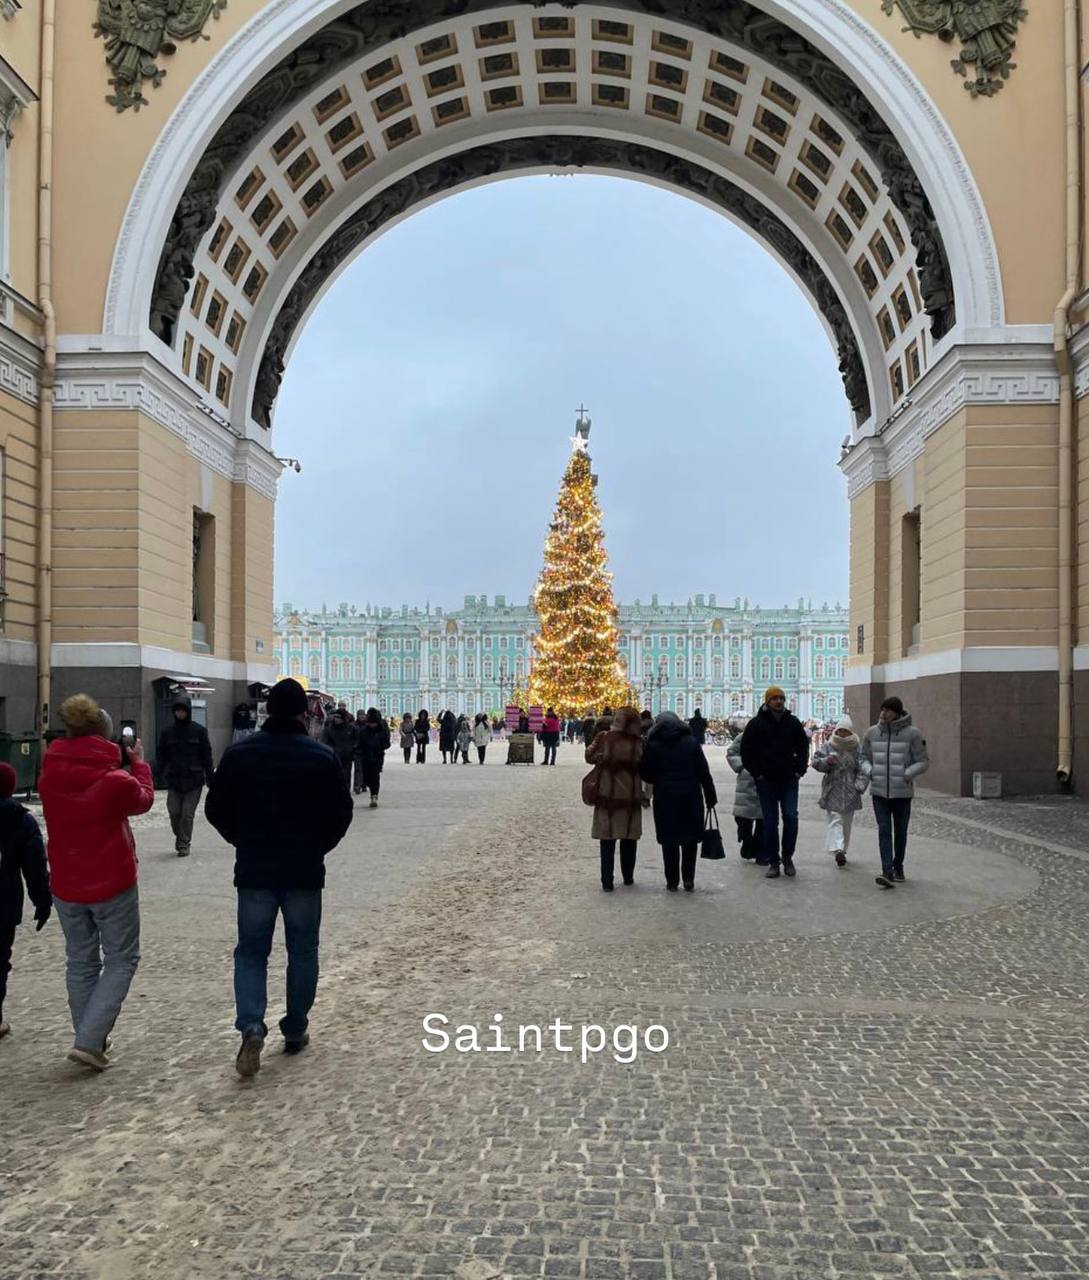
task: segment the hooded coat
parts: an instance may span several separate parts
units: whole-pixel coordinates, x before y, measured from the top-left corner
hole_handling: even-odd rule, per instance
[[[23,880],[36,911],[51,906],[52,901],[47,864],[41,832],[32,814],[21,804],[8,796],[0,799],[0,929],[21,923],[24,898]]]
[[[428,714],[422,711],[414,723],[414,739],[417,745],[421,745],[425,746],[430,742],[431,723]]]
[[[694,739],[698,745],[703,746],[706,740],[706,734],[708,722],[702,715],[698,708],[689,721],[689,726]]]
[[[121,768],[119,746],[96,734],[54,740],[46,752],[38,785],[48,837],[48,859],[54,895],[63,901],[79,903],[102,903],[131,888],[137,881],[137,857],[128,817],[150,811],[155,797],[150,767],[144,762],[132,763],[130,772]]]
[[[910,713],[906,713],[888,724],[879,722],[867,730],[862,742],[862,756],[872,779],[872,795],[884,798],[911,798],[914,794],[914,780],[930,767],[926,741],[920,730],[913,726]]]
[[[672,712],[665,712],[659,716],[647,737],[640,768],[642,778],[653,786],[653,809],[657,842],[665,846],[701,841],[705,828],[705,803],[708,809],[717,805],[717,793],[703,749],[697,744],[688,725]]]
[[[399,731],[400,748],[405,749],[410,749],[415,744],[415,736],[413,723],[410,716],[401,720]]]
[[[819,807],[833,813],[851,813],[862,808],[862,793],[869,784],[860,752],[860,743],[852,728],[850,738],[838,739],[834,733],[814,754],[811,767],[823,775]],[[851,725],[841,721],[837,729]]]
[[[644,800],[648,793],[640,776],[639,768],[644,749],[637,713],[622,709],[617,713],[611,729],[598,733],[584,753],[587,763],[599,766],[598,799],[594,806],[591,836],[599,840],[622,839],[638,840],[642,834],[642,811]]]
[[[384,754],[391,746],[391,738],[388,725],[382,720],[374,722],[364,720],[356,725],[357,735],[354,755],[365,765],[376,767],[381,772],[384,762]]]
[[[762,819],[762,808],[754,780],[742,764],[741,751],[741,739],[739,734],[730,743],[727,749],[727,763],[737,776],[733,809],[733,816],[745,819]]]
[[[185,793],[196,790],[206,783],[210,786],[213,776],[213,758],[208,734],[205,727],[193,721],[191,701],[188,697],[178,696],[171,705],[172,722],[161,732],[156,751],[156,765],[163,784],[169,790]],[[187,715],[180,722],[173,714],[178,709],[183,709]]]
[[[452,712],[448,710],[442,713],[439,722],[439,752],[451,752],[455,750],[456,727],[456,718]]]

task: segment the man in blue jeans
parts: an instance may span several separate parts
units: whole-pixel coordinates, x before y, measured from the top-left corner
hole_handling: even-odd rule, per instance
[[[783,873],[789,877],[795,876],[794,857],[798,832],[798,782],[808,769],[809,741],[799,720],[787,710],[784,690],[774,685],[767,689],[763,705],[747,725],[742,735],[740,749],[742,765],[754,779],[762,810],[767,866],[766,879],[780,878],[780,859]],[[782,818],[782,844],[779,835],[780,811]]]
[[[883,889],[892,889],[896,883],[905,881],[904,864],[915,779],[929,768],[929,759],[926,741],[920,730],[914,726],[899,697],[890,695],[882,704],[878,723],[868,729],[862,740],[862,760],[871,777],[871,794],[878,831],[881,867],[876,883]]]
[[[325,855],[337,845],[351,824],[353,804],[346,779],[331,750],[308,736],[305,725],[307,697],[299,682],[285,678],[271,690],[267,703],[268,717],[261,731],[227,749],[209,789],[204,811],[209,821],[236,850],[234,881],[238,898],[238,943],[234,953],[236,1028],[243,1037],[235,1068],[245,1078],[257,1074],[266,1037],[267,967],[277,916],[282,913],[288,958],[286,1012],[280,1023],[285,1053],[298,1053],[309,1044],[309,1013],[316,997]]]

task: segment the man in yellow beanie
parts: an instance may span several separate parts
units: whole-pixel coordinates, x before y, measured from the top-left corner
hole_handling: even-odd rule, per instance
[[[740,750],[743,767],[751,774],[755,782],[762,809],[766,857],[768,864],[766,878],[779,878],[781,856],[782,872],[790,878],[796,874],[793,860],[798,834],[798,782],[808,769],[809,741],[799,720],[787,711],[784,690],[773,684],[767,689],[762,707],[749,722],[742,736]],[[780,850],[780,812],[782,819],[782,838]]]

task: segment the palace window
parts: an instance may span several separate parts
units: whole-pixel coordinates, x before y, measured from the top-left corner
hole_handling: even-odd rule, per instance
[[[685,717],[685,695],[680,693],[676,695],[675,704],[676,713],[681,717]]]
[[[469,679],[475,679],[475,661],[472,655],[466,657],[466,677]]]
[[[732,680],[740,679],[741,673],[741,663],[739,657],[733,656],[730,662],[730,674]]]
[[[697,655],[693,661],[693,674],[695,679],[702,679],[704,674],[703,660],[702,657]]]
[[[731,713],[740,713],[742,706],[740,694],[735,693],[731,697]]]
[[[713,647],[716,651],[721,650],[722,646],[722,639],[721,635],[715,635],[713,641]]]
[[[525,673],[525,664],[523,659],[518,659],[516,662],[516,679],[523,680]]]
[[[713,679],[717,682],[721,682],[723,678],[723,660],[721,656],[716,656],[713,660],[712,668],[713,672]]]
[[[776,658],[774,665],[774,673],[773,678],[779,680],[784,679],[784,661],[780,658]]]
[[[437,655],[432,657],[430,663],[430,678],[436,681],[440,678],[440,662]]]
[[[721,694],[714,694],[712,700],[712,715],[715,717],[721,717],[723,708],[723,700]]]
[[[447,661],[447,678],[454,681],[457,677],[457,661],[455,657],[450,656]]]
[[[813,666],[815,679],[824,679],[824,658],[818,655],[814,660]]]
[[[308,669],[309,678],[311,681],[318,682],[320,678],[320,662],[317,655],[312,655],[309,660]]]
[[[685,660],[679,656],[675,661],[675,677],[682,680],[685,676]]]
[[[292,677],[296,677],[302,674],[302,668],[301,660],[297,655],[290,658],[290,673]]]
[[[788,666],[788,678],[791,680],[797,680],[798,676],[798,663],[796,659],[790,659]]]
[[[650,656],[645,656],[643,662],[643,671],[644,675],[649,677],[653,675],[653,660]]]
[[[482,661],[482,675],[485,680],[491,680],[493,677],[493,662],[491,656],[485,656]]]
[[[766,657],[762,657],[760,661],[760,681],[767,681],[771,679],[770,666],[770,659]]]
[[[389,677],[388,662],[384,657],[378,660],[378,679],[381,683],[387,681]]]
[[[399,659],[391,660],[390,670],[391,680],[395,682],[400,682],[401,678],[401,664]],[[361,677],[362,671],[362,663],[357,659],[357,678]]]

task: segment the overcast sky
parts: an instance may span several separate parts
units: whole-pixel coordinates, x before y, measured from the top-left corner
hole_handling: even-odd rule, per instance
[[[833,350],[806,298],[765,250],[721,216],[677,195],[626,179],[581,175],[511,179],[447,199],[395,227],[365,251],[328,292],[307,326],[290,361],[276,412],[273,443],[277,453],[302,459],[303,472],[286,471],[280,483],[276,533],[276,600],[315,608],[326,602],[459,606],[465,593],[527,600],[539,570],[544,537],[570,447],[576,408],[584,402],[592,419],[591,447],[618,601],[684,601],[698,592],[774,606],[811,596],[815,604],[846,600],[848,516],[844,481],[835,464],[849,418]]]

